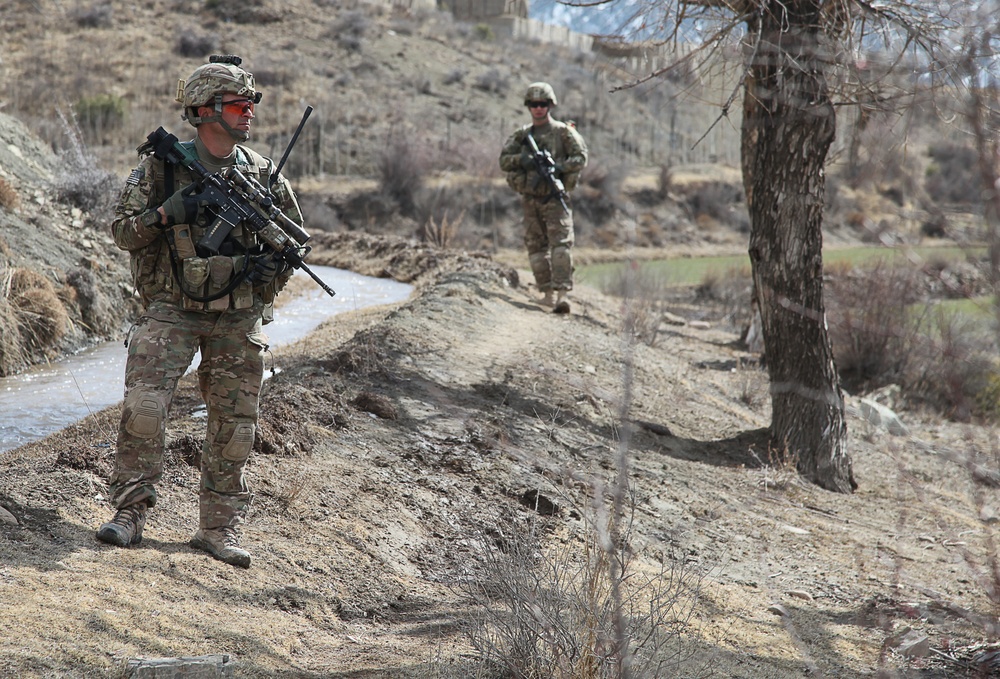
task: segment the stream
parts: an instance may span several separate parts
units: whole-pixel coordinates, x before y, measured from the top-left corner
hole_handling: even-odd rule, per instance
[[[92,347],[54,363],[36,366],[20,374],[0,379],[0,453],[40,439],[85,417],[117,403],[123,398],[126,350],[121,339]],[[314,266],[313,271],[337,292],[332,299],[303,273],[296,274],[309,282],[306,291],[281,305],[275,312],[275,320],[264,328],[272,349],[291,343],[305,336],[329,318],[343,312],[366,307],[403,301],[410,295],[413,286],[388,279],[368,277],[332,267]],[[197,356],[188,372],[197,366]]]

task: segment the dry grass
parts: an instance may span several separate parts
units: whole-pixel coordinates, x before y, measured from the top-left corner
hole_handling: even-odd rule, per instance
[[[69,316],[52,283],[42,275],[27,269],[14,269],[10,284],[9,301],[17,321],[23,346],[30,351],[44,353],[52,350],[68,331],[70,324]]]
[[[698,600],[698,585],[701,576],[674,555],[664,555],[660,571],[645,570],[634,560],[627,534],[618,545],[605,544],[606,527],[578,540],[560,541],[551,539],[541,521],[531,520],[525,525],[500,520],[479,538],[478,570],[464,586],[467,597],[478,604],[469,637],[485,667],[504,676],[558,679],[653,678],[674,675],[694,652],[681,642]]]
[[[446,209],[440,220],[436,221],[433,217],[429,217],[422,230],[423,241],[424,240],[439,248],[446,248],[450,247],[461,227],[465,217],[465,211],[461,212],[457,217],[450,220]]]
[[[4,269],[0,282],[0,335],[0,374],[7,375],[18,372],[33,360],[50,355],[70,328],[70,317],[51,282],[43,276],[31,270],[20,268]]]
[[[16,210],[20,205],[20,196],[14,187],[4,178],[0,176],[0,207],[10,210]]]

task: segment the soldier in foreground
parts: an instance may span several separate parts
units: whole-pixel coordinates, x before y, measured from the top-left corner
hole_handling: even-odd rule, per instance
[[[162,477],[165,425],[176,387],[198,351],[201,356],[197,371],[200,389],[207,406],[207,436],[201,452],[200,525],[189,545],[231,565],[248,568],[252,555],[241,547],[239,533],[250,497],[244,471],[255,437],[267,339],[261,327],[272,319],[274,297],[293,273],[285,261],[266,246],[247,222],[236,222],[223,240],[207,252],[203,244],[218,210],[190,168],[163,157],[150,143],[139,147],[141,161],[126,180],[111,227],[116,245],[130,253],[132,273],[144,309],[126,339],[125,393],[114,468],[109,484],[110,500],[118,512],[97,530],[98,540],[123,547],[140,544],[148,510],[157,503],[156,485]],[[255,108],[261,98],[251,73],[240,68],[240,58],[226,55],[199,67],[177,88],[184,118],[196,128],[196,139],[178,145],[196,156],[205,170],[223,176],[233,169],[269,188],[276,206],[299,226],[302,220],[296,198],[282,175],[272,176],[275,163],[241,144],[249,139]]]
[[[524,240],[537,289],[543,293],[541,304],[554,307],[554,313],[570,313],[567,294],[573,287],[573,268],[571,250],[574,240],[573,218],[568,195],[575,187],[588,158],[587,144],[574,126],[554,119],[549,115],[558,102],[553,88],[546,82],[534,82],[527,89],[523,100],[531,117],[531,123],[516,130],[505,143],[499,159],[500,167],[506,174],[508,184],[521,195],[524,218]]]

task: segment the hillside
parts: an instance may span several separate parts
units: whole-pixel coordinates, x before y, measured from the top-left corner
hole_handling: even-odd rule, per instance
[[[584,111],[582,95],[606,88],[603,65],[549,47],[488,40],[436,13],[391,12],[377,5],[258,0],[233,7],[183,0],[146,5],[36,1],[0,13],[6,43],[0,73],[11,86],[0,98],[0,246],[0,273],[23,294],[2,297],[0,319],[31,319],[31,299],[66,314],[58,343],[23,347],[19,359],[47,360],[99,338],[119,337],[134,311],[124,258],[109,242],[102,191],[81,192],[96,201],[83,210],[78,188],[127,173],[135,144],[159,124],[181,128],[171,101],[174,82],[203,58],[177,53],[187,42],[245,56],[268,87],[258,141],[278,156],[305,103],[317,106],[316,117],[290,169],[314,236],[310,261],[413,282],[417,291],[406,303],[339,315],[303,340],[274,354],[278,372],[264,384],[260,430],[248,472],[255,494],[243,539],[256,560],[249,572],[231,568],[192,551],[202,419],[196,383],[184,380],[171,414],[162,496],[149,518],[142,547],[120,551],[95,541],[94,529],[111,514],[105,501],[120,407],[111,407],[37,443],[0,454],[0,677],[121,677],[131,660],[225,655],[232,676],[363,679],[494,679],[535,664],[538,675],[572,679],[615,674],[593,658],[611,654],[618,613],[627,619],[635,677],[791,678],[1000,676],[996,605],[997,442],[995,429],[898,408],[906,433],[871,424],[851,398],[849,450],[860,489],[846,497],[807,484],[764,442],[770,416],[767,374],[739,341],[739,331],[692,293],[657,325],[658,342],[636,342],[638,305],[579,285],[569,317],[554,316],[536,305],[507,192],[491,173],[502,129],[520,117],[518,88],[542,54],[565,58],[566,109],[591,129],[598,173],[581,196],[581,260],[657,254],[738,252],[746,243],[738,203],[738,171],[713,163],[676,163],[667,182],[656,162],[618,163],[610,99]],[[404,216],[379,187],[377,153],[397,131],[459,158],[450,172],[435,164],[419,197],[456,196]],[[922,211],[844,189],[836,199],[911,243],[919,240]],[[121,96],[129,112],[118,124],[71,127],[57,115],[92,93]],[[413,238],[464,201],[493,218],[466,221],[447,247]],[[857,243],[867,227],[832,223],[829,242]],[[638,93],[628,116],[653,116]],[[2,349],[15,333],[4,324]]]

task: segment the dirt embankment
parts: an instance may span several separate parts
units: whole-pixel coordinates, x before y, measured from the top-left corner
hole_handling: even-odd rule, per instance
[[[106,204],[91,212],[87,200],[107,193],[107,175],[88,165],[85,157],[70,153],[58,156],[32,136],[18,120],[0,113],[0,303],[0,376],[12,374],[34,363],[51,360],[88,344],[116,336],[134,307],[127,258],[113,243],[105,220],[99,216],[108,214]]]
[[[410,302],[338,316],[274,358],[281,370],[264,385],[260,434],[249,473],[255,496],[243,539],[256,558],[251,571],[234,570],[186,547],[196,525],[197,461],[204,422],[195,383],[184,381],[171,417],[161,501],[150,517],[142,547],[122,551],[96,542],[92,531],[108,516],[105,481],[112,459],[118,407],[1,457],[0,502],[13,522],[0,525],[0,605],[8,614],[0,652],[8,676],[112,676],[129,658],[231,654],[242,677],[473,677],[480,671],[466,632],[476,632],[487,593],[530,572],[553,595],[568,596],[558,583],[586,563],[612,505],[608,491],[627,461],[627,555],[638,576],[656,574],[678,620],[666,627],[683,652],[662,676],[758,677],[982,676],[985,623],[994,619],[989,605],[991,516],[996,516],[995,490],[983,486],[962,464],[966,459],[985,464],[996,442],[989,430],[954,426],[904,414],[908,435],[891,436],[852,418],[850,447],[861,488],[852,496],[835,495],[803,483],[761,447],[769,417],[766,378],[725,329],[671,325],[655,347],[623,340],[621,302],[584,287],[574,292],[574,314],[558,317],[535,305],[532,291],[487,258],[414,247],[398,239],[338,236],[316,251],[317,261],[352,260],[368,271],[406,271],[419,286]],[[505,561],[512,545],[531,545],[523,562]],[[549,610],[577,610],[571,596]]]

